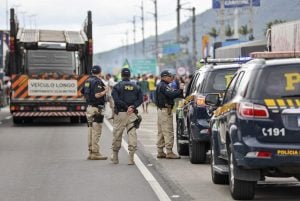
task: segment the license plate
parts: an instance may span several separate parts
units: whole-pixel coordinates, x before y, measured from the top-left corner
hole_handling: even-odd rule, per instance
[[[300,116],[297,117],[298,123],[298,127],[300,127]]]

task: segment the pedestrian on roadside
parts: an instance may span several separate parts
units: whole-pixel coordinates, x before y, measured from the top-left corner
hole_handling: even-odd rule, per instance
[[[87,109],[86,110],[86,114],[88,125],[88,141],[89,153],[88,160],[105,160],[108,158],[100,153],[100,145],[98,144],[101,136],[103,119],[104,118],[103,113],[105,102],[105,96],[108,91],[108,87],[105,85],[101,79],[101,67],[97,65],[92,67],[91,72],[92,75],[87,79],[81,92],[84,96],[86,100]]]
[[[157,114],[158,118],[157,119],[158,132],[157,147],[157,158],[178,159],[181,157],[173,153],[174,136],[173,117],[172,111],[174,104],[174,98],[182,97],[183,91],[182,87],[178,89],[173,89],[169,84],[173,79],[173,75],[170,71],[166,70],[161,72],[161,82],[157,85],[156,90],[156,97],[157,95],[156,101],[157,109],[158,107]],[[164,148],[166,149],[166,153],[164,152]]]
[[[142,105],[143,109],[143,113],[148,113],[148,107],[150,99],[149,96],[149,83],[148,83],[146,74],[145,74],[143,75],[142,76],[142,80],[138,82],[138,84],[140,87],[142,91],[143,95],[143,101]]]
[[[154,103],[155,103],[156,97],[155,99],[155,94],[156,86],[155,79],[153,75],[150,75],[148,79],[147,80],[149,84],[150,97],[150,101]]]
[[[122,81],[121,81],[114,86],[112,92],[112,96],[114,100],[115,104],[115,112],[113,124],[113,131],[112,152],[111,161],[115,164],[119,164],[118,153],[121,147],[122,139],[122,135],[126,127],[128,137],[128,146],[129,156],[128,165],[134,165],[134,154],[137,148],[137,138],[136,129],[137,127],[136,123],[139,119],[137,115],[137,108],[142,104],[143,100],[142,92],[139,86],[134,82],[129,80],[131,75],[129,68],[123,68],[121,72]]]
[[[107,85],[108,87],[107,100],[109,103],[109,105],[111,109],[111,117],[108,119],[113,119],[114,117],[114,103],[113,99],[111,95],[112,90],[115,84],[116,84],[112,76],[110,76],[112,75],[108,73],[106,76]]]

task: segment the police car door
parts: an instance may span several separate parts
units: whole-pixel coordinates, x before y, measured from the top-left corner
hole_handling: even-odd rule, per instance
[[[236,103],[234,99],[237,94],[237,91],[242,79],[244,73],[245,72],[241,71],[236,74],[235,75],[229,85],[225,93],[222,106],[218,109],[216,113],[218,116],[216,120],[218,127],[219,138],[219,142],[221,142],[221,149],[225,149],[226,147],[226,135],[231,133],[230,132],[230,127],[235,124],[236,107]]]

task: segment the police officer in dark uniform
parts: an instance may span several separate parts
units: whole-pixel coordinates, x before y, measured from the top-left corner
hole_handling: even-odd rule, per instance
[[[119,162],[118,157],[118,153],[121,147],[122,139],[122,135],[125,128],[126,128],[128,136],[128,142],[129,160],[128,165],[134,165],[134,154],[136,150],[137,144],[137,138],[135,122],[138,121],[137,108],[141,105],[143,101],[142,92],[139,86],[130,80],[130,70],[127,68],[123,68],[121,72],[122,80],[117,84],[113,87],[112,94],[115,104],[115,112],[113,124],[113,130],[112,155],[111,159],[114,164],[118,164]]]
[[[178,98],[183,96],[183,89],[176,89],[175,89],[168,85],[173,81],[174,75],[166,70],[161,72],[161,80],[156,87],[156,104],[158,108],[157,116],[158,115],[157,121],[158,129],[157,149],[158,153],[156,158],[178,159],[181,157],[173,153],[172,148],[173,150],[174,139],[173,116],[172,111],[174,104],[174,98]],[[164,148],[166,148],[166,153],[164,152]]]
[[[86,80],[84,87],[81,92],[85,96],[87,107],[86,111],[86,115],[88,123],[88,139],[89,153],[88,160],[106,160],[107,158],[106,156],[102,156],[100,152],[100,147],[98,143],[100,139],[101,135],[103,119],[103,113],[105,102],[105,96],[108,90],[107,86],[105,86],[101,79],[101,67],[97,65],[94,65],[91,70],[92,75]]]

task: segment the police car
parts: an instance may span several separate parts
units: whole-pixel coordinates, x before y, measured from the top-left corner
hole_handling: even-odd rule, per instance
[[[208,133],[209,121],[212,115],[211,107],[208,106],[204,103],[205,95],[209,93],[223,93],[235,73],[241,65],[241,59],[213,59],[205,61],[205,66],[194,72],[191,80],[187,87],[185,99],[182,104],[179,105],[176,111],[177,139],[177,148],[179,155],[189,155],[190,162],[194,164],[204,163],[206,160],[206,154],[210,146],[210,137]]]
[[[232,197],[239,200],[250,199],[254,198],[257,181],[262,180],[266,177],[289,177],[293,176],[300,181],[300,58],[286,58],[289,57],[300,57],[300,53],[296,52],[291,54],[285,53],[252,53],[254,59],[243,66],[235,75],[228,87],[223,98],[216,94],[208,94],[205,99],[205,103],[212,106],[220,106],[215,111],[211,121],[211,163],[212,181],[216,184],[224,184],[229,183]]]

